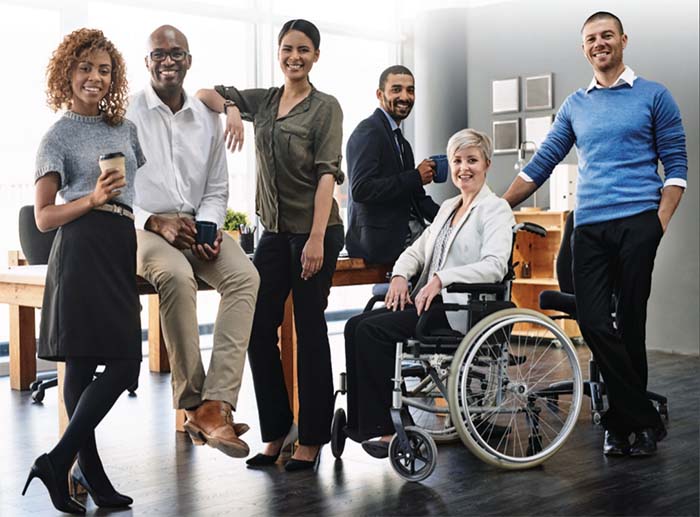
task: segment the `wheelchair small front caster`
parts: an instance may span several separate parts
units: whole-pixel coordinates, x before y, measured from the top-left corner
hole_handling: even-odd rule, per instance
[[[409,451],[402,450],[398,436],[395,434],[390,443],[388,454],[391,465],[398,475],[407,481],[416,482],[422,481],[431,475],[437,464],[437,447],[433,439],[426,431],[421,428],[413,426],[409,426],[404,429],[409,443]]]
[[[669,422],[669,417],[668,404],[666,403],[662,403],[664,404],[659,404],[658,409],[658,411],[663,420],[667,423]]]
[[[346,439],[345,428],[347,421],[345,412],[342,408],[338,408],[335,412],[332,420],[331,429],[331,450],[333,455],[337,460],[341,457],[344,450]]]
[[[598,425],[600,425],[602,420],[602,416],[600,412],[596,411],[592,411],[592,420],[593,424]]]

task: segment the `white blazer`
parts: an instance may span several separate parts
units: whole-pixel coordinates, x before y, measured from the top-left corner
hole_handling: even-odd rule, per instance
[[[453,228],[447,243],[446,252],[436,274],[443,284],[442,295],[444,303],[467,303],[469,296],[465,293],[447,293],[445,288],[453,283],[499,283],[507,273],[508,262],[512,249],[512,228],[515,222],[511,208],[506,201],[497,197],[485,183],[469,208]],[[401,254],[393,267],[393,275],[409,278],[421,272],[421,276],[414,290],[414,294],[428,282],[428,268],[431,263],[437,237],[441,229],[461,202],[461,194],[443,202],[433,222],[414,243]],[[464,313],[448,312],[447,317],[451,327],[455,330],[466,333],[466,318]]]

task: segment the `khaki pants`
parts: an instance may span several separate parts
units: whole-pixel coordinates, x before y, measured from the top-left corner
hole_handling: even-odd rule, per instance
[[[188,250],[178,250],[156,233],[138,229],[137,272],[154,286],[160,296],[160,318],[172,373],[173,405],[177,410],[198,406],[204,400],[218,400],[227,402],[236,407],[253,318],[259,284],[259,276],[254,266],[236,242],[224,233],[220,253],[216,260],[209,262],[198,259]],[[195,276],[213,287],[221,296],[218,312],[214,327],[212,356],[206,376],[200,355],[196,306],[197,284]]]

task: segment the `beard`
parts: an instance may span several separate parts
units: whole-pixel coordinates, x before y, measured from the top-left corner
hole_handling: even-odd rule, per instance
[[[408,117],[412,110],[413,105],[413,101],[408,101],[406,108],[397,106],[397,100],[390,101],[382,92],[383,103],[388,113],[394,120],[399,121],[403,120]]]

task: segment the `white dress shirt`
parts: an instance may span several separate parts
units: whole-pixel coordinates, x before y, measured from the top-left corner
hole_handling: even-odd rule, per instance
[[[145,89],[132,96],[125,116],[137,126],[140,143],[148,163],[139,170],[136,178],[134,208],[137,228],[141,229],[152,214],[175,213],[190,213],[198,220],[215,222],[220,228],[223,224],[228,200],[228,176],[222,127],[218,115],[210,111],[201,101],[184,93],[183,107],[174,114],[157,95],[149,84]]]

